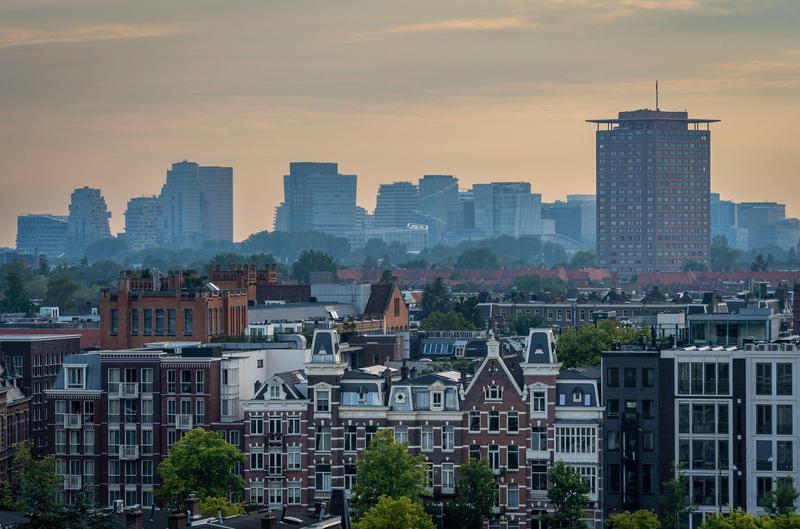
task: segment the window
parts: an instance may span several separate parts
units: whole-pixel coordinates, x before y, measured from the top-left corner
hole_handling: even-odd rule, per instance
[[[560,426],[556,428],[556,451],[560,453],[596,453],[596,429],[592,427],[574,426]]]
[[[139,330],[139,314],[137,309],[131,309],[131,334],[138,334]]]
[[[201,370],[197,370],[195,373],[196,383],[196,390],[195,388],[196,393],[201,394],[205,393],[205,372]]]
[[[607,368],[607,387],[619,387],[619,368]]]
[[[181,370],[181,376],[180,393],[191,393],[192,375],[192,370]]]
[[[229,443],[236,447],[240,447],[240,432],[236,431],[230,431],[230,436]]]
[[[317,464],[315,472],[315,481],[316,489],[320,491],[329,492],[331,491],[331,469],[330,465]]]
[[[288,446],[287,453],[287,466],[288,470],[301,470],[301,453],[300,446],[296,445]]]
[[[651,495],[654,493],[653,482],[653,465],[648,464],[644,464],[642,467],[642,493],[646,495]]]
[[[540,451],[544,451],[548,450],[547,443],[547,427],[537,427],[532,427],[531,446],[532,450]]]
[[[147,454],[152,453],[153,443],[153,429],[142,429],[141,434],[142,443],[141,441],[142,448],[142,452]]]
[[[315,448],[317,452],[329,452],[331,448],[331,432],[329,426],[318,426],[315,433]]]
[[[684,362],[678,362],[678,394],[690,394],[690,363]]]
[[[772,365],[767,363],[756,363],[756,395],[771,395],[772,391]]]
[[[345,451],[356,451],[357,431],[357,427],[354,425],[348,425],[345,429],[345,445],[344,447]]]
[[[148,335],[152,333],[152,309],[143,309],[143,328],[144,334]]]
[[[372,440],[377,432],[377,426],[373,425],[367,425],[365,428],[365,446],[368,447],[370,446]]]
[[[624,383],[625,387],[632,388],[636,387],[636,368],[630,368],[626,367],[624,370]]]
[[[455,434],[454,427],[449,425],[447,425],[442,427],[442,447],[443,451],[454,451],[454,438]]]
[[[519,429],[519,415],[516,411],[512,411],[507,413],[507,429],[508,433],[518,433]]]
[[[176,370],[167,370],[167,393],[176,393]]]
[[[195,424],[200,425],[204,424],[205,420],[205,402],[202,398],[195,401]]]
[[[546,391],[534,391],[533,394],[533,412],[538,413],[544,413],[546,410]]]
[[[394,429],[394,438],[396,443],[400,444],[404,444],[409,445],[408,426],[396,426]]]
[[[268,501],[270,505],[282,505],[283,501],[282,494],[282,482],[278,480],[270,480],[269,484],[269,488]]]
[[[608,399],[606,402],[606,408],[607,416],[610,418],[619,417],[619,400],[615,399]]]
[[[772,477],[757,477],[757,505],[760,507],[764,507],[766,504],[766,497],[772,490]]]
[[[543,465],[535,465],[531,467],[531,487],[533,491],[539,491],[539,493],[548,490],[547,467]]]
[[[164,309],[156,309],[155,313],[156,321],[156,334],[164,334]]]
[[[518,484],[514,483],[509,483],[507,487],[507,500],[506,504],[509,509],[515,509],[519,508],[519,488]]]
[[[729,365],[728,363],[717,363],[717,394],[722,395],[727,395],[730,390]]]
[[[252,446],[250,453],[250,468],[253,469],[260,470],[264,468],[264,457],[263,446]]]
[[[643,418],[647,418],[650,419],[654,418],[654,412],[653,414],[654,406],[654,401],[652,400],[646,399],[642,401],[642,414]]]
[[[300,435],[300,416],[296,415],[290,415],[287,419],[287,435]]]
[[[67,381],[67,389],[84,389],[84,385],[85,383],[84,378],[85,368],[82,366],[78,367],[66,367]]]
[[[488,449],[489,459],[489,465],[491,469],[496,470],[500,468],[499,453],[499,445],[489,445]]]
[[[655,448],[655,436],[653,431],[644,431],[642,435],[642,440],[643,450],[649,451],[653,451]]]
[[[287,494],[287,503],[291,505],[299,505],[301,502],[301,487],[300,483],[294,482],[288,483]]]
[[[142,460],[141,473],[142,471],[142,483],[148,485],[153,485],[154,465],[152,460]]]
[[[263,427],[263,417],[258,416],[250,418],[250,435],[263,435],[264,432]]]
[[[756,405],[756,433],[769,435],[772,434],[772,405]]]
[[[269,475],[277,475],[282,474],[282,453],[280,447],[276,448],[270,448],[268,456],[269,458]]]
[[[507,468],[510,470],[518,470],[519,466],[519,451],[518,446],[514,445],[508,445],[507,448]]]
[[[776,425],[777,429],[776,433],[779,435],[793,435],[792,405],[776,405]]]
[[[792,441],[777,441],[777,447],[776,454],[777,452],[776,471],[793,471],[793,445]]]
[[[421,430],[421,451],[433,451],[433,426],[423,426]]]
[[[691,394],[703,394],[703,363],[691,363]]]
[[[318,390],[314,391],[316,403],[316,411],[322,413],[326,413],[330,412],[330,392],[327,390]]]
[[[488,431],[491,433],[498,433],[500,429],[500,422],[499,411],[492,410],[494,411],[489,411]]]
[[[692,404],[692,433],[715,433],[715,412],[713,404]]]
[[[110,334],[115,335],[119,332],[119,320],[118,309],[110,309],[109,314],[110,312]]]
[[[141,378],[140,391],[143,393],[152,393],[153,389],[153,368],[141,368]]]
[[[442,463],[442,488],[448,490],[453,490],[455,486],[455,467],[453,463]]]
[[[262,482],[254,482],[251,484],[250,495],[251,503],[258,505],[264,504],[264,486]]]
[[[475,444],[471,444],[469,448],[469,458],[472,460],[479,460],[481,457],[481,449],[480,445]]]
[[[583,395],[583,393],[580,388],[575,388],[573,391],[572,395],[572,399],[573,403],[581,403]]]
[[[432,401],[431,410],[443,410],[443,399],[444,393],[441,391],[432,391],[431,394],[431,403]]]
[[[786,363],[778,363],[776,366],[777,375],[776,376],[776,395],[792,395],[792,364]]]
[[[717,433],[722,434],[727,434],[729,430],[729,421],[728,412],[729,406],[725,403],[719,403],[718,406],[718,416]]]
[[[620,446],[619,445],[619,431],[612,431],[610,430],[606,432],[607,446],[607,450],[612,451],[619,450]]]
[[[609,464],[608,467],[608,492],[611,494],[620,494],[620,464]]]
[[[84,429],[83,441],[84,453],[87,454],[94,454],[95,437],[95,433],[93,429]]]
[[[655,372],[654,368],[642,368],[642,387],[654,387],[655,383]]]
[[[716,394],[716,363],[705,363],[704,366],[704,390],[705,394],[711,395]]]
[[[193,309],[184,309],[184,329],[183,331],[184,335],[193,335]]]
[[[490,385],[485,390],[485,400],[502,400],[502,387],[495,385]]]
[[[470,412],[469,432],[476,433],[480,432],[480,412],[474,410]]]
[[[357,470],[356,465],[352,464],[345,464],[344,469],[345,486],[345,490],[352,490],[353,486],[355,485],[357,476]]]
[[[168,335],[175,335],[176,331],[176,309],[167,309],[167,331]]]
[[[756,441],[756,470],[773,471],[772,441]]]

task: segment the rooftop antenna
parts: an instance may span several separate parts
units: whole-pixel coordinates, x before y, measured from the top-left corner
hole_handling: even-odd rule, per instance
[[[658,84],[658,80],[656,80],[656,86],[655,84],[656,90],[656,110],[659,111],[659,95]]]

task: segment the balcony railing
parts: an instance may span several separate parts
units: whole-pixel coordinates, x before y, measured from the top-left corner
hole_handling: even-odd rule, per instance
[[[329,490],[318,490],[318,489],[314,491],[314,498],[317,499],[327,499],[331,497],[331,491]]]
[[[283,443],[283,434],[279,433],[270,433],[272,434],[268,434],[268,440],[270,445],[282,445]]]
[[[65,429],[80,429],[82,425],[82,414],[64,414],[64,425]]]
[[[127,399],[133,399],[138,398],[139,394],[139,386],[137,382],[127,382],[119,384],[119,397]]]
[[[64,475],[64,489],[69,490],[81,490],[81,475]]]
[[[190,414],[178,414],[175,421],[176,429],[181,430],[192,430],[192,422],[193,416]]]
[[[528,448],[526,451],[526,460],[550,460],[550,452],[547,450],[541,450]]]
[[[125,460],[133,460],[138,459],[138,445],[120,445],[119,450],[119,458]]]

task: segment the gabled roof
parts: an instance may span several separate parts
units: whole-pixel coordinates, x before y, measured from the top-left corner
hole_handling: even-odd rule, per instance
[[[265,393],[273,381],[278,381],[282,386],[288,400],[301,400],[306,398],[306,394],[301,390],[299,386],[304,385],[307,380],[303,370],[294,370],[286,372],[277,373],[261,386],[254,396],[254,400],[262,400]]]
[[[558,380],[600,380],[601,376],[600,368],[595,366],[582,366],[578,367],[562,367],[558,376]]]
[[[365,308],[364,311],[364,316],[382,316],[388,308],[395,288],[397,284],[395,281],[391,283],[379,283],[371,285],[371,293]]]
[[[395,386],[429,386],[438,382],[439,383],[446,386],[457,386],[459,382],[451,377],[437,373],[433,373],[409,379],[399,381],[392,384]]]

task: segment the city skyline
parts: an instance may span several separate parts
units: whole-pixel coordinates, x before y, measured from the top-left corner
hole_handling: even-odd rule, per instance
[[[788,216],[800,216],[800,201],[791,192],[800,150],[793,127],[799,112],[795,95],[800,82],[800,46],[792,23],[800,7],[790,2],[697,2],[690,0],[608,2],[597,0],[548,2],[448,3],[405,10],[363,9],[347,3],[310,10],[302,2],[288,6],[231,5],[222,16],[206,6],[178,2],[143,10],[103,6],[88,0],[77,9],[54,6],[46,12],[21,1],[0,6],[0,64],[7,73],[7,87],[0,96],[0,155],[4,161],[4,193],[0,203],[0,245],[14,246],[16,216],[25,212],[64,214],[71,189],[85,185],[102,189],[112,213],[111,233],[121,232],[128,198],[158,193],[165,165],[182,158],[235,167],[235,241],[271,226],[287,162],[294,160],[338,162],[342,172],[359,176],[358,204],[373,210],[378,184],[436,174],[453,174],[465,188],[480,182],[523,180],[547,201],[594,190],[594,129],[583,120],[654,105],[654,81],[660,79],[662,108],[718,117],[724,122],[715,131],[711,190],[733,201],[785,201]]]

